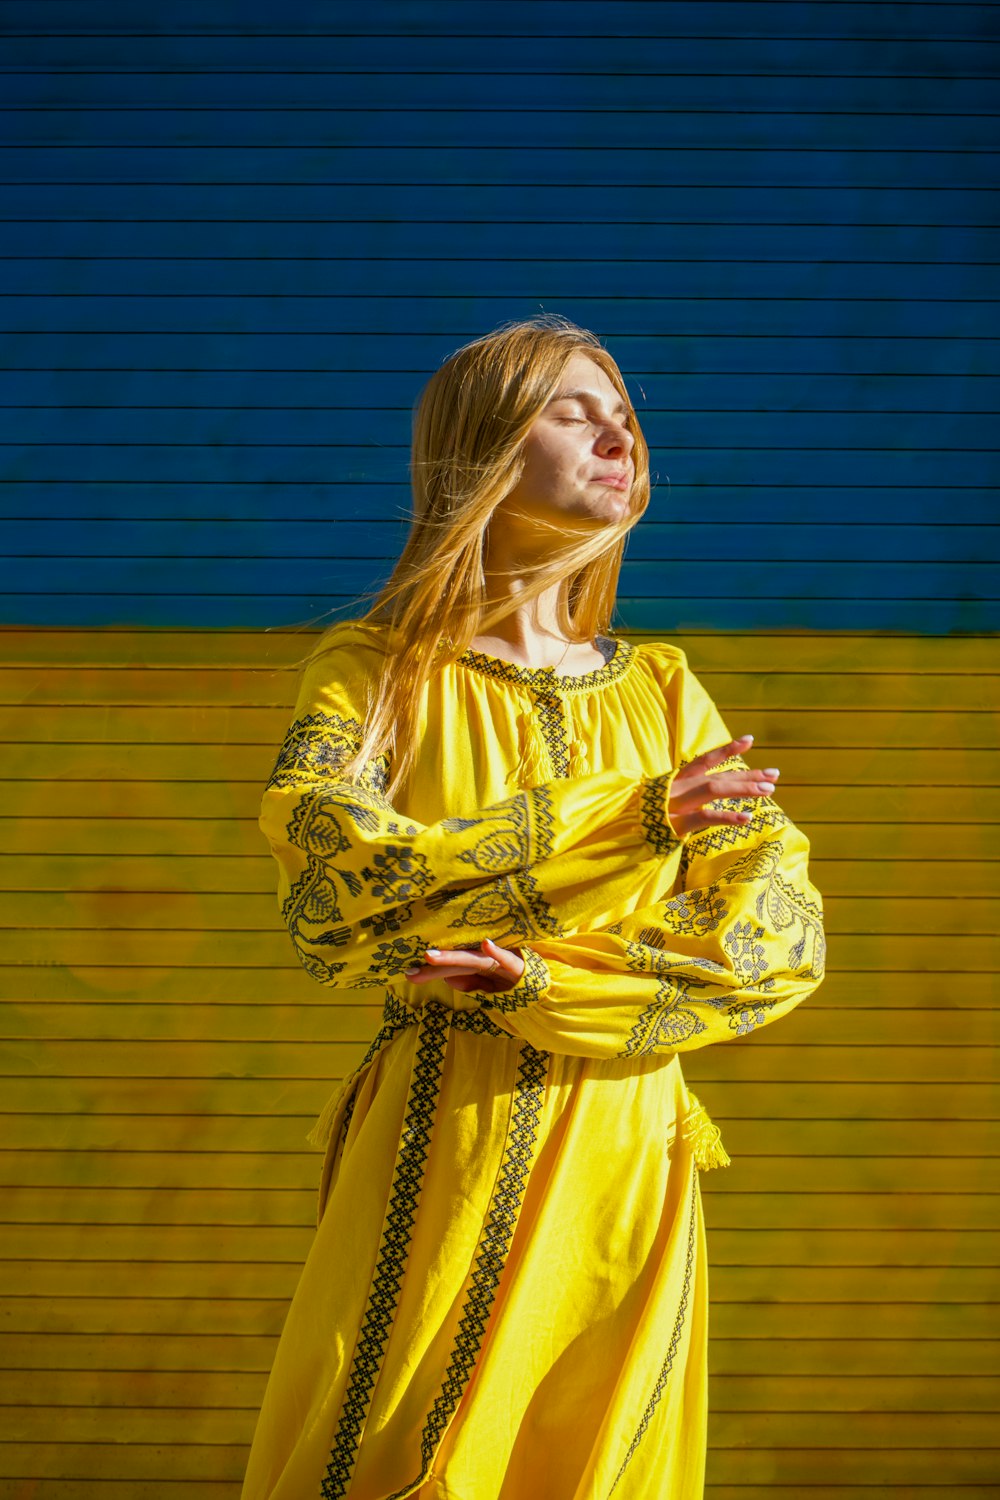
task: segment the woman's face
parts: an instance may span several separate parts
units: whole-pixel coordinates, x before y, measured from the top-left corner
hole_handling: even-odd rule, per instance
[[[634,472],[632,453],[634,442],[627,406],[609,376],[585,354],[578,353],[569,360],[555,393],[529,430],[524,446],[524,467],[522,476],[501,507],[509,516],[515,511],[531,519],[541,518],[581,524],[615,522],[626,516]]]

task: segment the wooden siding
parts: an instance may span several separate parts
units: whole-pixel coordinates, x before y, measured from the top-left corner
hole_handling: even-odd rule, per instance
[[[996,112],[1000,6],[989,4],[623,0],[377,0],[359,10],[333,1],[0,0],[0,561],[2,809],[0,1500],[233,1500],[282,1316],[310,1241],[318,1160],[303,1138],[334,1080],[356,1061],[379,1015],[369,993],[331,997],[298,969],[279,919],[255,811],[295,690],[288,667],[323,612],[344,612],[386,572],[404,534],[409,409],[423,379],[461,341],[543,306],[597,328],[624,365],[650,440],[658,486],[623,568],[619,627],[683,644],[730,720],[783,768],[782,800],[810,834],[831,923],[831,974],[816,997],[771,1031],[687,1057],[684,1069],[722,1128],[734,1165],[704,1178],[712,1278],[709,1500],[992,1498],[998,1491],[997,854],[997,413],[1000,403]]]
[[[310,1240],[318,1160],[303,1139],[332,1084],[357,1062],[381,1012],[368,994],[331,996],[299,970],[276,909],[272,863],[255,822],[259,795],[287,719],[303,637],[244,633],[9,631],[0,697],[17,815],[2,818],[4,903],[3,1261],[3,1495],[74,1496],[233,1496],[283,1313]],[[685,1070],[723,1130],[734,1165],[704,1178],[712,1286],[710,1500],[757,1500],[777,1486],[824,1497],[943,1489],[984,1496],[995,1488],[998,1212],[997,1093],[997,662],[992,639],[677,636],[735,728],[754,730],[759,752],[783,767],[783,804],[810,832],[829,915],[832,972],[817,996],[771,1031],[685,1057]]]

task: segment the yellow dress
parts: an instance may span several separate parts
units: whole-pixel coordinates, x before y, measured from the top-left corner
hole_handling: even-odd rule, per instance
[[[698,1170],[728,1162],[717,1131],[683,1079],[678,1053],[743,1035],[785,1014],[820,983],[824,952],[821,899],[807,876],[808,841],[770,798],[751,802],[753,821],[677,839],[664,813],[670,782],[679,767],[731,735],[678,648],[597,638],[606,664],[578,678],[516,666],[474,650],[435,669],[422,701],[417,765],[389,806],[386,758],[369,764],[358,786],[337,779],[358,732],[385,637],[350,620],[329,631],[324,652],[309,668],[262,807],[261,824],[278,863],[281,910],[303,966],[331,989],[375,987],[386,995],[383,1024],[361,1064],[330,1102],[316,1140],[326,1145],[317,1231],[277,1349],[246,1473],[242,1500],[396,1500],[698,1500],[703,1495],[707,1412],[707,1264]],[[485,935],[522,951],[526,968],[516,987],[500,993],[453,991],[443,979],[413,986],[403,975],[429,947],[477,946]]]

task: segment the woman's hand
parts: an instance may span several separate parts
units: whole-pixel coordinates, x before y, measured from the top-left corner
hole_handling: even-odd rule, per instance
[[[443,979],[454,989],[465,991],[473,989],[495,992],[511,989],[524,972],[524,962],[517,950],[508,950],[499,946],[486,938],[480,944],[482,954],[467,949],[451,950],[426,949],[427,963],[405,972],[405,976],[411,983],[418,984],[431,979]],[[494,967],[494,959],[498,960],[500,968]]]
[[[780,773],[777,769],[727,771],[713,777],[709,773],[713,767],[748,750],[753,742],[753,735],[746,735],[704,753],[687,765],[673,780],[667,812],[670,823],[679,838],[718,824],[747,824],[754,816],[750,810],[717,809],[708,805],[718,799],[768,796],[775,790],[775,783]]]

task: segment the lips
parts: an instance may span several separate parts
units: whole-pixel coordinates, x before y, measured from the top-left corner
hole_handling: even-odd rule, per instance
[[[630,486],[630,476],[621,470],[610,472],[596,476],[594,481],[622,490],[627,490]]]

